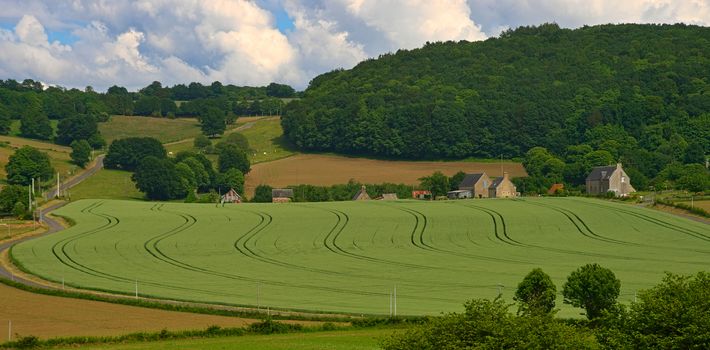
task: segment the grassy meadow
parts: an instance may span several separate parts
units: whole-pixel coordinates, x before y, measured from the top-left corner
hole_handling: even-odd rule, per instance
[[[4,166],[8,163],[10,156],[18,149],[24,146],[31,146],[39,150],[48,154],[51,163],[55,170],[64,176],[69,176],[80,168],[70,162],[70,158],[71,148],[54,144],[46,141],[42,141],[10,136],[0,136],[0,162],[3,166],[0,169],[0,177],[6,178],[6,171]]]
[[[14,246],[12,255],[23,268],[45,278],[84,288],[107,290],[133,295],[137,281],[140,295],[182,300],[286,309],[388,315],[390,295],[396,287],[398,313],[402,315],[435,315],[443,311],[460,311],[463,302],[473,297],[494,298],[500,289],[504,298],[511,300],[517,283],[534,267],[542,267],[560,288],[568,274],[581,265],[596,262],[612,269],[622,281],[621,302],[632,301],[636,291],[658,284],[664,272],[691,273],[707,268],[707,256],[710,251],[710,231],[707,225],[643,208],[593,199],[575,198],[539,198],[519,200],[474,200],[431,202],[424,201],[297,203],[284,205],[248,204],[219,207],[212,205],[95,200],[78,201],[56,211],[75,220],[78,224],[68,230]],[[576,316],[580,311],[563,304],[559,296],[560,316]]]
[[[144,195],[136,188],[134,183],[131,179],[132,172],[118,170],[102,169],[74,187],[70,191],[70,198],[73,200],[78,200],[90,198],[99,199],[143,199]]]
[[[99,123],[99,130],[109,145],[113,140],[130,137],[153,137],[164,143],[177,141],[189,138],[193,138],[201,133],[199,122],[194,118],[179,118],[173,119],[138,116],[112,116],[108,122]]]
[[[244,135],[249,142],[251,152],[247,154],[252,164],[267,162],[288,157],[296,153],[290,150],[286,145],[281,126],[279,117],[239,117],[235,127],[225,132],[225,134],[236,133],[240,133]],[[193,139],[186,139],[176,142],[171,142],[166,144],[166,149],[170,152],[176,153],[182,151],[199,151],[193,145]],[[220,138],[216,138],[212,140],[213,144],[220,142]],[[216,161],[216,157],[211,157],[215,159],[212,159]]]

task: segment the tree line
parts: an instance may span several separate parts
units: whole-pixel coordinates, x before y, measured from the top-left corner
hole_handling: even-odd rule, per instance
[[[239,145],[228,140],[217,145],[218,153],[218,165],[216,170],[211,161],[202,153],[187,151],[178,152],[174,157],[168,157],[167,152],[163,146],[158,140],[148,137],[131,137],[123,139],[115,140],[109,147],[104,163],[106,168],[123,170],[133,172],[132,179],[138,189],[145,194],[146,198],[152,200],[162,200],[183,199],[187,202],[217,202],[220,194],[228,191],[233,188],[239,193],[243,193],[244,175],[250,171],[250,163],[245,152]]]
[[[534,147],[543,147],[553,156],[572,166],[562,171],[562,177],[574,185],[581,184],[589,166],[614,164],[620,159],[626,168],[650,181],[670,164],[704,164],[706,155],[710,153],[710,58],[710,28],[684,25],[605,25],[562,30],[554,23],[505,31],[499,37],[480,42],[446,42],[428,43],[423,48],[399,51],[362,62],[351,70],[336,70],[313,78],[301,99],[285,107],[282,122],[286,137],[301,149],[413,159],[522,157]]]
[[[431,317],[421,325],[382,340],[381,344],[384,350],[413,349],[638,349],[705,349],[710,344],[707,327],[710,321],[710,273],[700,272],[693,276],[682,276],[668,273],[659,284],[645,291],[641,291],[628,307],[617,302],[621,284],[612,271],[596,264],[589,264],[571,272],[563,286],[562,293],[565,303],[584,309],[587,320],[568,320],[556,318],[555,302],[557,290],[550,277],[539,268],[532,270],[517,286],[514,298],[515,304],[508,303],[500,296],[494,300],[476,299],[465,302],[463,313],[453,313],[438,317]],[[517,304],[517,313],[513,314],[509,310]]]
[[[22,125],[29,130],[23,130],[23,135],[34,138],[51,139],[52,129],[49,120],[61,120],[82,115],[91,116],[98,121],[106,121],[110,115],[132,115],[165,117],[198,116],[205,114],[208,108],[218,109],[225,115],[271,115],[280,113],[285,104],[283,98],[295,98],[299,96],[292,87],[282,84],[272,83],[264,87],[243,87],[223,84],[217,81],[208,86],[194,82],[187,85],[180,83],[169,88],[156,81],[136,92],[130,92],[124,87],[112,86],[104,93],[98,92],[88,85],[83,91],[75,88],[69,89],[58,86],[43,86],[40,82],[29,79],[19,82],[12,79],[0,80],[0,134],[8,134],[12,120],[23,120]]]

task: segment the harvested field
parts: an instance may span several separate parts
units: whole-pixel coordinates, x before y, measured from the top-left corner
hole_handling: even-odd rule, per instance
[[[107,303],[35,294],[0,284],[0,320],[6,328],[8,321],[12,321],[12,333],[24,336],[32,335],[44,338],[67,336],[92,336],[115,335],[143,331],[203,329],[212,325],[235,327],[241,326],[257,321],[252,319],[185,313],[151,309]],[[0,341],[6,341],[7,333],[3,332]]]
[[[492,177],[502,176],[501,163],[461,162],[390,161],[328,155],[301,154],[270,162],[254,164],[251,171],[246,177],[245,190],[248,196],[252,196],[257,185],[266,184],[276,187],[301,184],[322,185],[329,185],[346,183],[351,179],[365,183],[401,183],[414,185],[419,183],[419,178],[429,175],[436,171],[440,171],[449,177],[459,171],[471,173],[480,172],[485,172]],[[503,162],[503,170],[509,172],[512,177],[523,176],[527,175],[521,163]]]

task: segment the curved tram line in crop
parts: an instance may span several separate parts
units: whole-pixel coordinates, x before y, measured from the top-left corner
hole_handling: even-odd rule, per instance
[[[390,296],[396,285],[399,309],[412,314],[433,313],[458,309],[461,302],[472,297],[493,297],[502,284],[507,295],[531,268],[541,266],[560,284],[569,272],[584,263],[597,262],[613,269],[630,289],[656,284],[663,271],[690,273],[705,267],[710,258],[710,231],[705,225],[641,209],[613,205],[590,199],[526,199],[522,200],[472,200],[425,203],[416,201],[316,203],[283,205],[257,204],[226,206],[88,200],[74,203],[60,210],[60,214],[74,218],[79,224],[68,230],[18,245],[11,253],[27,270],[52,281],[64,280],[77,287],[131,294],[134,284],[140,283],[144,295],[173,299],[253,306],[260,296],[262,304],[282,308],[362,313],[386,313]]]

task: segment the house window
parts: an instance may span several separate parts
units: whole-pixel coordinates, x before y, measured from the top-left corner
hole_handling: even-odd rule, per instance
[[[621,176],[621,183],[625,183],[626,179],[625,181],[625,176]]]

